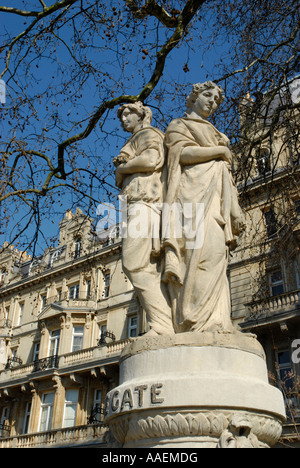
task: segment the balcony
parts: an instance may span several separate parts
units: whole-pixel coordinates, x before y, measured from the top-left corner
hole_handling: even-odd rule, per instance
[[[62,447],[75,446],[79,447],[82,446],[105,447],[103,440],[103,436],[107,430],[107,427],[102,423],[74,427],[64,428],[37,433],[21,435],[10,437],[7,436],[3,437],[0,436],[0,448],[39,448]]]
[[[47,306],[53,304],[59,304],[64,301],[68,301],[66,300],[72,301],[73,305],[77,302],[83,303],[79,305],[85,305],[89,301],[95,302],[97,298],[96,299],[96,294],[92,293],[87,295],[88,294],[81,294],[77,296],[79,297],[70,297],[69,291],[65,291],[58,295],[52,296],[47,298],[46,301],[45,305]]]
[[[60,356],[59,361],[59,368],[69,367],[71,365],[78,364],[91,363],[92,365],[96,365],[92,363],[98,362],[98,363],[107,359],[111,360],[115,356],[117,359],[121,352],[124,348],[130,341],[130,339],[126,339],[124,340],[116,341],[92,348],[88,348],[78,351],[70,353]]]
[[[21,366],[23,363],[22,359],[16,356],[12,356],[11,358],[8,358],[5,368],[6,369],[12,369]]]
[[[100,365],[105,364],[106,361],[112,362],[118,362],[119,356],[121,352],[127,344],[131,342],[131,338],[122,340],[115,341],[91,348],[85,348],[81,350],[57,356],[52,356],[37,360],[27,364],[21,364],[21,360],[10,365],[0,372],[0,385],[8,382],[12,384],[14,380],[21,380],[26,381],[30,375],[33,377],[33,373],[41,372],[53,369],[58,369],[63,373],[64,371],[69,372],[70,368],[75,365],[83,370]]]
[[[245,305],[248,310],[246,316],[245,322],[239,325],[244,329],[251,328],[251,326],[256,326],[273,321],[277,321],[290,318],[299,313],[300,309],[300,289],[293,291],[284,293],[276,296],[268,297],[258,301],[254,301]]]
[[[34,361],[33,365],[33,369],[32,372],[36,372],[45,370],[50,369],[57,368],[58,366],[58,357],[57,355],[53,355],[53,356],[48,357]]]

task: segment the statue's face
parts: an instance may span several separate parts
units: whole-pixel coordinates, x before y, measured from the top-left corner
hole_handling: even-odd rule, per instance
[[[197,99],[194,104],[193,110],[199,115],[205,119],[212,115],[219,106],[219,101],[220,97],[218,89],[212,88],[204,91],[198,95]]]
[[[141,120],[139,116],[136,113],[129,109],[125,109],[122,114],[121,120],[122,122],[122,126],[125,131],[132,133],[141,125]]]

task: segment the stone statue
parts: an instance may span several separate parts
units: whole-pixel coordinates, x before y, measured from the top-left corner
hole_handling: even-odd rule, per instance
[[[132,136],[115,160],[117,182],[127,200],[128,236],[123,239],[123,269],[133,284],[150,323],[150,334],[131,341],[121,353],[119,386],[106,394],[105,421],[123,449],[152,448],[170,449],[203,448],[245,448],[270,447],[279,440],[285,418],[284,400],[280,391],[269,384],[264,350],[254,335],[235,332],[230,316],[229,286],[226,273],[229,249],[234,247],[243,225],[243,218],[231,173],[232,155],[228,146],[229,140],[206,120],[219,106],[223,98],[222,90],[212,82],[195,85],[188,99],[186,116],[172,121],[165,135],[150,126],[151,112],[140,103],[121,107],[119,114],[124,129],[131,132]],[[144,238],[135,235],[137,217],[145,232]],[[160,206],[163,201],[161,244],[157,235],[160,221]],[[164,165],[168,169],[167,190],[164,196]],[[159,255],[160,243],[163,251],[163,270]],[[138,214],[137,209],[144,213],[145,223]],[[163,142],[168,152],[166,165]],[[171,292],[168,298],[164,288]]]
[[[125,131],[133,134],[114,161],[116,168],[116,184],[121,190],[121,197],[126,200],[127,233],[123,235],[122,258],[124,272],[132,283],[136,292],[141,305],[146,313],[150,329],[149,334],[174,334],[170,307],[167,300],[166,286],[161,282],[160,241],[161,212],[163,200],[165,159],[164,142],[164,134],[159,130],[151,126],[152,116],[152,110],[141,103],[141,102],[123,105],[118,111],[118,116]]]
[[[187,111],[184,117],[173,120],[167,128],[165,140],[168,151],[168,181],[165,212],[163,216],[163,231],[166,261],[164,279],[168,285],[172,301],[172,311],[176,332],[201,331],[234,332],[230,316],[230,298],[227,271],[229,249],[235,247],[237,238],[244,226],[244,218],[238,203],[238,197],[231,173],[232,154],[229,148],[229,139],[206,120],[217,110],[224,99],[222,89],[211,81],[201,84],[195,84],[187,100]],[[182,227],[178,236],[178,226]]]

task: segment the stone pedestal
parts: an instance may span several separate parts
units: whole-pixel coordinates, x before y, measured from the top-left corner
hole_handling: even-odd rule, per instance
[[[106,402],[106,421],[114,435],[124,448],[178,448],[257,447],[269,447],[275,444],[281,435],[282,423],[285,419],[285,412],[282,394],[278,389],[269,385],[264,353],[262,348],[254,336],[240,333],[224,334],[204,332],[179,334],[172,336],[142,337],[135,340],[125,348],[121,356],[120,373],[120,385],[108,394]]]

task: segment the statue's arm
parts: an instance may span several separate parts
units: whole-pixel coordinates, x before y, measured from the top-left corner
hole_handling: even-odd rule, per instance
[[[190,165],[194,164],[207,162],[216,159],[221,159],[231,164],[232,162],[232,154],[229,148],[225,146],[206,147],[196,146],[187,146],[182,149],[180,160],[181,164],[186,165]]]
[[[131,160],[126,163],[121,164],[117,169],[119,174],[127,174],[148,172],[152,172],[156,169],[158,157],[158,151],[155,149],[148,149],[143,151],[140,155]]]
[[[169,150],[181,153],[180,154],[180,163],[183,165],[190,165],[208,162],[209,161],[219,159],[226,161],[231,165],[232,161],[232,153],[226,144],[222,145],[205,147],[198,144],[193,136],[184,124],[181,119],[177,119],[170,124],[166,132],[166,145]]]

